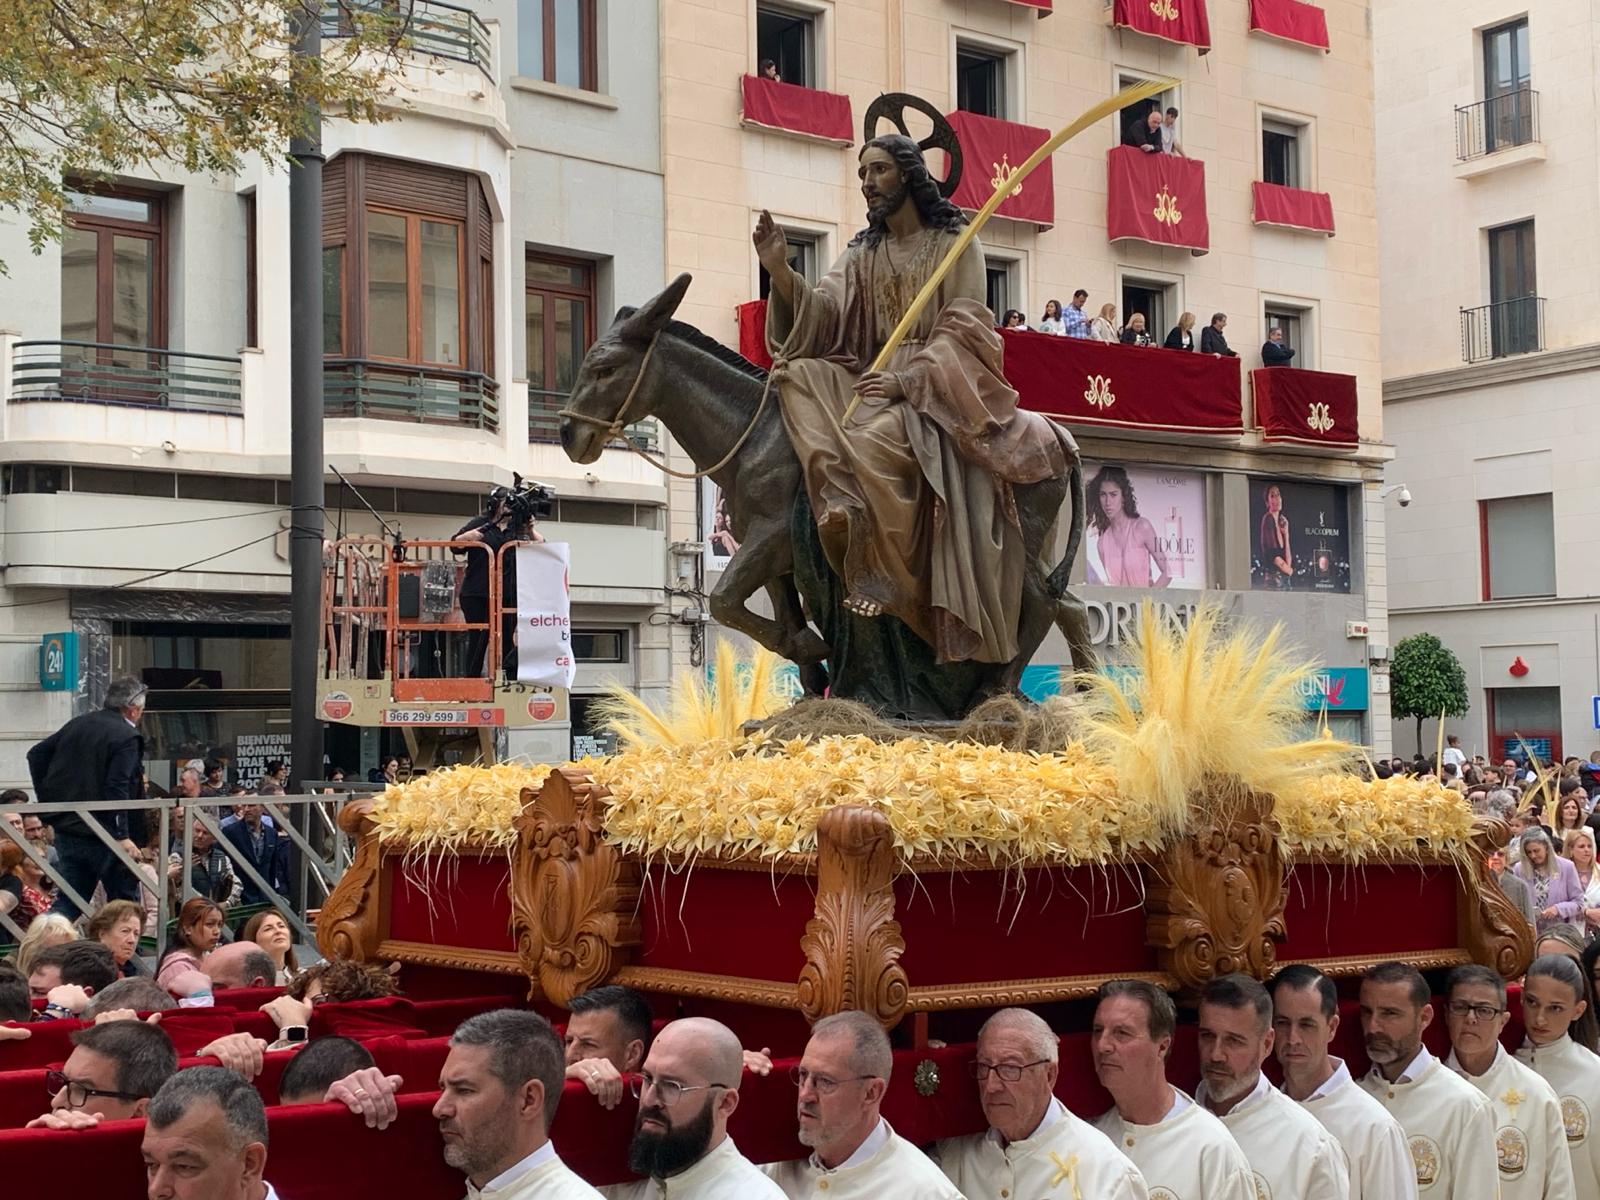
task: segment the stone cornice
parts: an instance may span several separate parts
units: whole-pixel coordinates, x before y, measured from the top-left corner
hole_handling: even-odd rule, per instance
[[[1387,404],[1571,373],[1600,368],[1600,343],[1528,355],[1513,356],[1447,370],[1384,380],[1383,401]]]

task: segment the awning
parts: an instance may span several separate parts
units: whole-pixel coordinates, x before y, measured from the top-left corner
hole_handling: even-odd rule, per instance
[[[1253,184],[1253,222],[1257,225],[1269,225],[1333,236],[1335,229],[1332,203],[1330,194],[1282,186],[1258,181]]]
[[[1132,146],[1117,146],[1108,152],[1107,230],[1109,240],[1134,239],[1161,245],[1187,247],[1198,255],[1209,250],[1209,227],[1207,213],[1204,163],[1197,159],[1162,153],[1149,153]]]
[[[1322,7],[1299,0],[1250,0],[1250,31],[1296,43],[1329,51],[1330,43],[1326,15]]]
[[[974,210],[982,207],[991,197],[994,190],[1051,136],[1048,130],[957,110],[947,115],[964,153],[964,168],[961,180],[951,199],[957,206]],[[1030,222],[1048,228],[1054,224],[1053,167],[1048,158],[1038,166],[996,210],[996,215]]]
[[[1113,18],[1114,25],[1173,42],[1194,45],[1203,53],[1209,51],[1211,44],[1205,0],[1115,0]]]
[[[1256,426],[1266,442],[1295,444],[1347,450],[1358,447],[1358,404],[1357,381],[1354,376],[1289,367],[1260,368],[1251,372]]]
[[[850,97],[746,74],[741,80],[742,102],[741,121],[747,124],[809,135],[849,145],[855,143]]]

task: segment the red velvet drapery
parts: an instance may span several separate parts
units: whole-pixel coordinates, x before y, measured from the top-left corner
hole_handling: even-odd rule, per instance
[[[1326,447],[1330,449],[1352,449],[1358,445],[1358,413],[1357,382],[1355,376],[1284,367],[1258,369],[1251,372],[1256,424],[1266,441]]]
[[[1108,152],[1107,235],[1110,240],[1135,239],[1157,244],[1186,247],[1199,254],[1210,250],[1204,163],[1197,159],[1162,153],[1148,153],[1134,146],[1117,146]]]

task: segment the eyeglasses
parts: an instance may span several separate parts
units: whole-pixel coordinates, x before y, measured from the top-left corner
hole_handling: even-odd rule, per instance
[[[646,1073],[630,1079],[628,1085],[630,1091],[635,1099],[641,1099],[645,1092],[653,1090],[658,1101],[665,1107],[672,1107],[684,1094],[703,1090],[726,1089],[730,1086],[718,1084],[694,1085],[685,1085],[671,1079],[659,1079]]]
[[[1050,1060],[1038,1060],[1025,1064],[988,1064],[977,1060],[971,1064],[970,1072],[974,1080],[980,1083],[985,1082],[991,1073],[997,1075],[1002,1081],[1013,1083],[1019,1081],[1026,1070],[1046,1063]]]
[[[799,1066],[790,1068],[789,1077],[798,1089],[803,1089],[809,1085],[820,1095],[831,1095],[844,1083],[875,1079],[874,1075],[864,1075],[839,1079],[817,1074]]]
[[[1491,1021],[1504,1010],[1488,1004],[1472,1004],[1461,1001],[1450,1001],[1447,1006],[1448,1012],[1453,1016],[1464,1019],[1470,1017],[1483,1022]]]
[[[52,1099],[59,1093],[66,1089],[66,1108],[80,1109],[93,1097],[102,1097],[130,1102],[147,1098],[141,1095],[126,1092],[96,1089],[70,1079],[60,1070],[50,1070],[45,1073],[44,1080],[47,1093]]]

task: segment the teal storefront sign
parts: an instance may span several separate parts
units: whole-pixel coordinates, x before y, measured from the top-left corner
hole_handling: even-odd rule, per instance
[[[1366,668],[1321,668],[1303,681],[1300,688],[1305,707],[1311,711],[1320,711],[1356,713],[1367,711],[1369,703],[1368,672]],[[1031,664],[1024,668],[1020,684],[1022,693],[1036,703],[1070,690],[1071,669],[1062,665],[1050,664]],[[1127,667],[1102,668],[1113,674],[1130,671]]]
[[[39,680],[41,688],[46,691],[75,691],[78,683],[78,634],[74,631],[42,635],[39,650]]]

